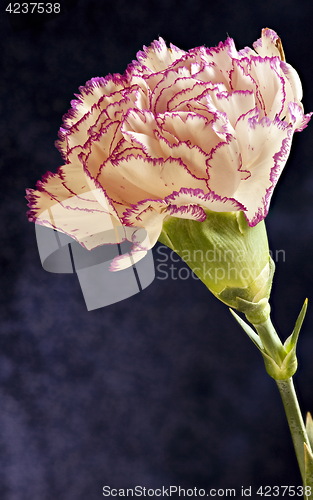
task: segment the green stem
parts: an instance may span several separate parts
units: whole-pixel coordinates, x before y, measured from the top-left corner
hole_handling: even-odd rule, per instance
[[[299,466],[304,485],[306,481],[305,473],[304,450],[304,442],[311,451],[310,444],[299,406],[292,378],[285,380],[276,380],[277,385],[282,399],[287,419],[293,442]],[[308,499],[313,499],[313,495],[309,495]]]
[[[279,366],[285,357],[285,353],[283,345],[271,321],[270,316],[265,322],[260,324],[254,325],[258,333],[263,345],[265,350],[275,361]]]
[[[297,397],[293,383],[292,376],[295,372],[297,367],[297,362],[295,354],[295,350],[297,339],[305,312],[298,319],[296,325],[287,347],[283,345],[275,329],[272,324],[270,317],[264,322],[254,326],[258,333],[262,346],[261,350],[264,360],[267,372],[275,379],[281,396],[285,411],[299,466],[304,487],[307,486],[304,491],[304,496],[305,500],[313,500],[313,487],[309,493],[312,482],[313,473],[312,452],[310,442],[298,402]],[[304,449],[306,444],[307,450]]]

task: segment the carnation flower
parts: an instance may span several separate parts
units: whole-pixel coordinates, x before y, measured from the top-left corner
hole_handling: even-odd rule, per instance
[[[304,129],[312,115],[305,115],[301,104],[302,88],[298,74],[285,60],[280,40],[275,32],[264,28],[261,38],[253,44],[254,50],[249,48],[237,51],[231,37],[214,48],[198,47],[186,52],[171,44],[169,49],[161,38],[137,54],[137,59],[127,69],[124,75],[116,74],[89,80],[71,103],[71,108],[64,118],[57,145],[64,159],[64,165],[55,173],[48,172],[37,184],[37,190],[28,189],[27,194],[30,209],[28,213],[29,220],[59,230],[74,238],[88,250],[106,242],[113,243],[127,239],[133,242],[131,253],[117,257],[111,267],[114,271],[130,264],[130,254],[136,262],[158,240],[165,219],[170,216],[199,221],[205,221],[207,211],[224,212],[243,211],[250,227],[254,226],[267,215],[272,193],[289,155],[293,133]],[[138,227],[146,231],[147,238],[138,237]]]

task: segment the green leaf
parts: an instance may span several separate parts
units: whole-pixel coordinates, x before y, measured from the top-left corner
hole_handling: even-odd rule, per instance
[[[259,337],[254,330],[231,309],[229,309],[231,313],[236,320],[243,329],[245,332],[260,351],[263,351],[263,345],[260,338]]]
[[[311,495],[305,495],[305,500],[312,500],[313,498],[313,456],[312,452],[306,444],[304,442],[304,464],[305,462],[304,471],[305,475],[304,486],[309,487],[310,487],[311,491]]]
[[[264,351],[263,350],[262,354],[267,373],[274,379],[277,380],[286,380],[287,377],[284,372],[282,372],[281,368],[282,367],[277,364],[275,360]]]
[[[313,421],[312,416],[310,412],[308,412],[306,418],[306,429],[311,446],[313,449]]]
[[[308,302],[308,299],[305,299],[304,303],[297,319],[296,322],[295,326],[292,333],[286,340],[284,344],[284,345],[286,352],[290,352],[293,348],[295,351],[300,331],[306,314]]]

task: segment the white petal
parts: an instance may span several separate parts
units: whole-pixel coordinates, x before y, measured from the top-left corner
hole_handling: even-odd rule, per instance
[[[158,128],[154,115],[151,111],[143,110],[136,110],[130,109],[128,113],[127,113],[123,122],[121,130],[124,137],[130,144],[141,147],[146,153],[155,158],[158,158],[163,156],[162,150],[157,139],[155,137],[155,129]]]
[[[199,114],[187,112],[177,112],[175,113],[166,113],[159,118],[159,120],[162,124],[162,133],[165,131],[170,133],[181,142],[188,142],[201,148],[205,152],[210,153],[211,149],[220,141],[220,139],[213,130],[212,125],[208,120]]]
[[[251,60],[247,58],[242,59],[244,60],[232,60],[232,68],[230,71],[230,84],[232,90],[241,91],[251,91],[255,92],[256,88],[255,83],[249,73],[249,60]]]
[[[222,197],[232,198],[243,178],[247,177],[247,172],[243,172],[240,148],[235,138],[231,137],[227,142],[220,143],[212,152],[212,156],[208,161],[208,176],[209,178],[208,185],[211,189]]]
[[[182,188],[179,192],[173,193],[165,199],[166,202],[174,207],[186,207],[184,206],[192,205],[219,212],[224,212],[240,210],[244,209],[243,205],[238,202],[234,199],[219,196],[212,191],[206,193],[199,189]],[[181,215],[184,218],[194,218],[199,221],[199,214],[197,211],[194,216],[188,217]],[[173,208],[170,214],[174,215]]]
[[[256,92],[259,102],[259,107],[263,110],[265,115],[272,119],[277,115],[280,115],[283,110],[285,102],[285,91],[284,78],[280,76],[280,66],[278,58],[272,59],[268,58],[264,59],[257,57],[251,58],[250,74],[257,84]]]
[[[107,164],[103,170],[103,176],[99,179],[103,185],[105,185],[109,196],[116,200],[121,200],[126,204],[135,204],[142,200],[149,199],[162,198],[162,199],[174,191],[186,187],[199,188],[206,189],[206,182],[191,175],[191,174],[181,160],[170,158],[163,160],[153,160],[136,156],[128,156],[130,157],[120,159],[118,163],[113,165]]]
[[[246,116],[238,122],[236,129],[236,134],[242,156],[242,169],[251,173],[246,179],[241,181],[235,193],[235,197],[247,207],[246,215],[251,224],[255,224],[267,215],[271,194],[276,183],[287,160],[290,150],[292,132],[290,127],[278,120],[271,121],[265,117],[259,121],[257,117],[253,118]]]
[[[185,142],[181,142],[177,144],[171,144],[160,136],[159,138],[161,147],[163,151],[163,157],[166,158],[171,157],[181,159],[191,173],[193,175],[198,178],[206,178],[207,174],[206,175],[207,163],[208,155],[202,151],[199,147],[190,145]]]
[[[90,249],[107,242],[108,234],[111,243],[111,236],[115,234],[112,230],[116,227],[123,227],[110,200],[101,188],[91,189],[91,185],[79,168],[71,165],[66,165],[56,174],[46,175],[43,181],[38,184],[38,190],[28,193],[32,218],[35,222],[58,230],[72,237],[88,249]]]
[[[217,83],[217,82],[224,83],[226,86],[227,90],[230,90],[230,82],[229,75],[232,68],[232,58],[238,58],[238,53],[235,46],[233,39],[229,38],[223,43],[222,42],[216,47],[204,50],[202,50],[201,55],[202,59],[209,65],[208,68],[211,72],[210,82]]]
[[[250,91],[236,91],[229,93],[217,93],[214,95],[211,94],[211,98],[217,109],[222,109],[226,115],[229,122],[234,129],[237,121],[241,115],[245,114],[250,110],[254,109],[255,105],[255,98],[253,93],[250,89]]]
[[[256,52],[262,57],[278,57],[282,60],[284,60],[284,54],[282,46],[281,41],[276,32],[268,28],[262,30],[261,38],[252,44]]]
[[[300,78],[298,74],[294,68],[290,65],[286,63],[282,62],[281,65],[282,74],[283,74],[287,81],[286,87],[288,90],[287,98],[286,99],[287,103],[291,101],[299,102],[302,100],[303,94],[302,86]]]
[[[163,70],[167,68],[174,62],[182,57],[186,52],[182,50],[173,45],[168,48],[164,40],[160,37],[159,39],[154,41],[149,47],[144,46],[144,50],[137,53],[137,58],[140,64],[148,68],[153,72],[158,72]]]
[[[177,70],[169,70],[163,74],[162,80],[157,84],[153,90],[150,105],[154,113],[163,113],[170,110],[169,105],[173,97],[184,90],[188,90],[197,83],[195,79],[190,76],[190,72],[184,67]],[[201,94],[200,90],[197,94]]]

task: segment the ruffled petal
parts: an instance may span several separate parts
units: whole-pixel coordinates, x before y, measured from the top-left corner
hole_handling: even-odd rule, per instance
[[[280,60],[277,58],[267,58],[252,57],[250,60],[250,74],[256,83],[256,94],[259,106],[263,111],[265,115],[272,119],[277,115],[280,116],[284,108],[286,96],[285,87],[285,80],[280,74]]]
[[[215,95],[209,94],[217,110],[221,108],[227,117],[227,120],[234,130],[237,121],[241,116],[245,114],[251,110],[255,108],[255,98],[254,94],[252,90],[237,90],[239,91],[228,92],[224,92],[213,94]]]
[[[148,250],[153,247],[157,240],[156,238],[154,242],[153,244],[149,237],[153,236],[152,231],[149,234],[144,228],[124,227],[126,238],[132,245],[130,251],[115,257],[112,261],[110,265],[110,271],[114,272],[128,268],[134,265],[139,261],[146,256]],[[160,233],[157,231],[155,237],[158,238]],[[151,228],[151,223],[149,227]]]
[[[201,114],[189,112],[177,112],[175,113],[166,113],[160,116],[158,120],[161,126],[162,135],[165,132],[169,133],[174,138],[176,138],[176,145],[178,142],[184,142],[190,144],[196,144],[205,153],[209,154],[212,148],[220,141],[220,137],[217,135],[212,126],[212,121],[210,122],[204,117]]]
[[[143,152],[149,157],[156,159],[161,158],[165,159],[171,157],[180,159],[185,166],[187,167],[191,174],[199,178],[203,178],[206,174],[206,162],[208,154],[201,150],[201,145],[209,144],[211,138],[215,137],[214,142],[217,143],[219,139],[205,118],[195,116],[190,113],[170,113],[160,114],[155,118],[154,114],[150,111],[131,110],[126,116],[122,126],[122,132],[125,138],[134,146],[141,147]],[[199,136],[197,140],[201,144],[196,146],[192,146],[194,135],[195,137],[198,130]],[[200,132],[201,127],[206,129]]]
[[[297,131],[301,131],[305,128],[306,128],[310,120],[313,113],[311,113],[304,115],[302,106],[303,105],[292,102],[290,102],[288,106],[288,114],[289,120],[293,125],[294,130]]]
[[[232,38],[227,38],[225,42],[220,42],[217,47],[209,48],[197,48],[190,51],[191,53],[201,51],[201,60],[206,63],[208,71],[210,69],[210,83],[222,83],[226,86],[226,90],[230,90],[230,84],[229,75],[232,68],[232,60],[238,58],[238,53]]]
[[[268,28],[262,30],[261,38],[259,38],[256,42],[252,43],[255,50],[261,57],[279,57],[283,62],[285,59],[284,53],[281,41],[276,32]]]
[[[208,156],[205,152],[202,151],[200,147],[191,145],[190,143],[184,142],[179,142],[176,144],[172,144],[159,134],[159,138],[161,147],[163,151],[163,158],[171,157],[181,159],[193,176],[202,179],[206,177],[206,164]]]
[[[159,39],[154,41],[149,47],[144,46],[143,51],[139,51],[137,54],[137,59],[141,66],[148,69],[152,72],[159,72],[165,69],[183,56],[186,52],[171,44],[170,48],[167,47],[165,42],[160,36]],[[138,66],[136,65],[136,69],[138,70]]]
[[[130,109],[125,116],[121,129],[123,135],[126,140],[133,145],[138,146],[149,155],[155,158],[163,157],[163,153],[159,143],[155,136],[155,131],[158,127],[153,112],[146,110],[138,110]]]
[[[169,205],[168,211],[173,215],[176,210],[176,214],[182,214],[185,208],[191,205],[192,206],[219,212],[224,212],[241,210],[245,210],[245,206],[234,198],[221,197],[212,191],[205,192],[201,189],[182,188],[177,192],[175,192],[165,198],[165,202]],[[189,210],[184,212],[190,216],[184,218],[194,218],[196,221],[202,218],[204,212],[196,210],[194,214]]]
[[[83,246],[88,249],[107,243],[117,243],[115,239],[111,242],[112,230],[116,227],[123,227],[111,201],[106,195],[103,189],[99,188],[92,180],[87,178],[79,169],[72,165],[66,165],[55,174],[50,173],[46,174],[42,181],[37,183],[37,190],[28,190],[27,195],[29,210],[28,214],[29,220],[65,233],[75,239]],[[73,175],[73,168],[76,173]]]
[[[282,74],[285,78],[286,82],[287,96],[287,103],[291,101],[295,101],[299,102],[302,100],[303,94],[302,86],[300,78],[298,74],[294,68],[285,62],[281,62],[280,65]]]
[[[208,187],[223,197],[233,197],[241,181],[247,178],[251,174],[245,169],[242,158],[240,147],[236,139],[231,137],[228,142],[221,142],[217,147],[212,150],[211,156],[208,162]]]
[[[268,211],[271,195],[289,155],[293,130],[292,127],[276,119],[272,121],[266,117],[260,119],[260,114],[254,114],[250,113],[239,120],[236,129],[239,147],[241,152],[243,169],[250,173],[238,186],[234,196],[247,207],[246,215],[250,225],[255,225],[266,216]]]
[[[199,188],[206,189],[206,182],[193,176],[191,173],[180,159],[168,158],[165,160],[154,160],[137,156],[130,156],[120,159],[116,164],[106,164],[103,169],[99,178],[100,183],[106,186],[107,192],[112,199],[121,201],[126,205],[137,204],[140,200],[149,199],[162,199],[174,191],[180,189],[185,186],[189,186],[195,189]]]

